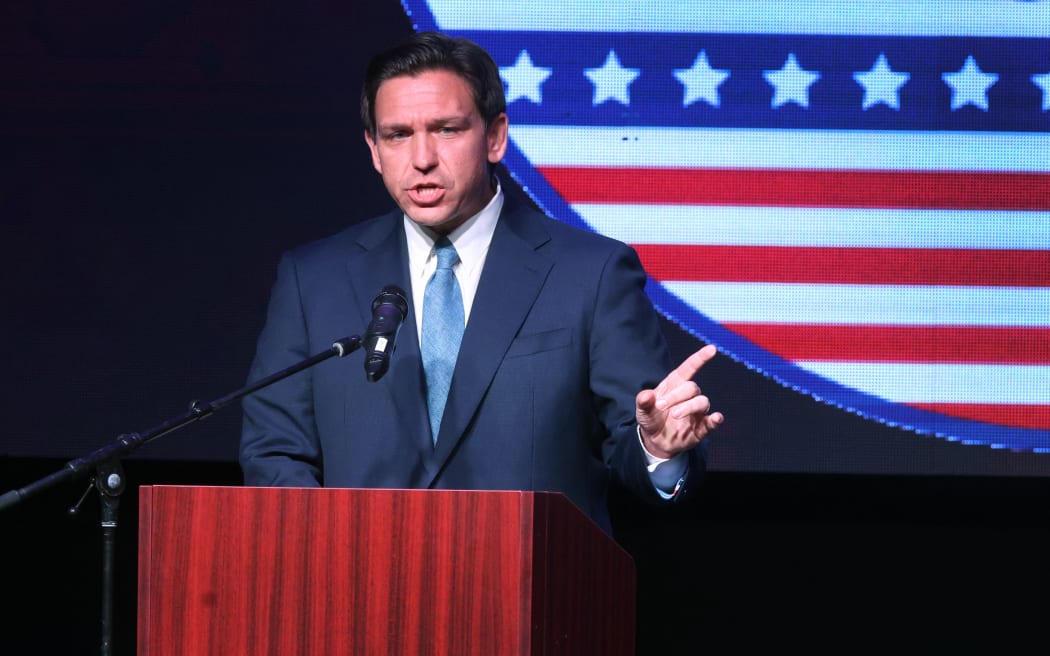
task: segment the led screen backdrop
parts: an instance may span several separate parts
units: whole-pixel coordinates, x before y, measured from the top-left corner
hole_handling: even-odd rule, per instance
[[[702,371],[699,382],[728,419],[711,441],[711,468],[737,472],[1050,476],[1050,334],[1050,91],[1050,1],[866,2],[400,2],[262,3],[238,0],[96,3],[44,1],[11,5],[0,25],[0,241],[5,251],[0,332],[5,348],[0,456],[72,459],[183,413],[192,399],[215,400],[244,384],[281,252],[392,208],[362,138],[356,103],[368,57],[421,28],[471,36],[493,53],[506,84],[512,141],[504,176],[508,193],[527,195],[555,218],[622,239],[640,252],[676,359],[711,341],[723,352]],[[147,459],[234,461],[241,418],[235,405],[135,453]],[[359,353],[326,364],[363,376]]]
[[[550,2],[538,11],[532,2],[405,1],[418,29],[437,29],[476,40],[494,55],[507,88],[513,147],[505,162],[533,198],[555,217],[634,244],[651,276],[650,296],[670,319],[763,375],[832,405],[885,424],[951,441],[1033,452],[1050,451],[1050,40],[1047,2],[812,1],[808,2]]]

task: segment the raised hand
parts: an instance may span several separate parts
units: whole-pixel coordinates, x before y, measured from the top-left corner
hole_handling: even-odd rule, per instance
[[[704,365],[716,355],[717,349],[712,345],[707,345],[692,354],[662,380],[654,389],[640,391],[636,397],[636,416],[646,448],[652,455],[663,458],[669,458],[693,448],[725,420],[721,412],[711,412],[711,401],[702,394],[699,386],[693,379]]]

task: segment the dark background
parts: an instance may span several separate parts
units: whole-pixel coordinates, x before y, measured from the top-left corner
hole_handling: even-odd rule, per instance
[[[0,440],[0,493],[30,484],[127,432],[144,431],[185,412],[191,399],[213,400],[243,386],[280,252],[391,207],[369,160],[355,113],[363,66],[370,55],[413,29],[398,2],[147,2],[9,2],[0,12],[0,238],[5,257],[0,286],[0,334],[7,346]],[[949,443],[891,429],[812,401],[721,357],[705,368],[700,382],[729,420],[711,441],[712,468],[700,503],[659,516],[620,500],[616,536],[636,557],[640,578],[639,653],[723,651],[759,646],[858,649],[869,646],[951,648],[1037,639],[1047,613],[1048,458]],[[85,654],[98,652],[101,560],[98,499],[91,493],[77,516],[66,514],[88,485],[68,481],[3,512],[0,653]],[[137,486],[164,483],[238,485],[239,408],[234,407],[150,443],[123,461],[130,486],[122,498],[118,536],[117,653],[134,651]],[[682,358],[699,345],[672,323],[664,324],[675,353]]]

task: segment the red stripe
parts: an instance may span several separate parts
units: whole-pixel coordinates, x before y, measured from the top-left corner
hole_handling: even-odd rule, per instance
[[[636,244],[636,249],[647,272],[658,281],[776,282],[781,283],[918,285],[985,286],[992,287],[1050,287],[1050,250],[978,250],[899,248],[851,248]]]
[[[566,167],[551,166],[538,169],[559,194],[568,202],[766,206],[960,209],[995,210],[1050,210],[1050,173],[921,171],[710,169]]]
[[[1050,429],[1050,405],[986,404],[963,404],[943,403],[921,404],[914,403],[906,405],[931,411],[950,416],[973,420],[1001,426],[1009,426],[1019,428],[1042,430]]]
[[[1050,328],[943,326],[920,326],[792,324],[726,323],[725,327],[767,350],[789,360],[949,363],[979,364],[1014,364],[1043,365],[1050,364]]]

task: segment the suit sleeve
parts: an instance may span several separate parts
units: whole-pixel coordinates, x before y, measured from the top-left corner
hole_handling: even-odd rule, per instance
[[[647,278],[635,250],[620,244],[606,264],[597,293],[591,344],[591,386],[601,418],[608,429],[608,436],[602,445],[603,457],[612,474],[613,484],[626,488],[637,498],[655,504],[683,501],[703,475],[706,465],[706,450],[704,444],[689,452],[685,478],[675,496],[669,501],[660,496],[653,485],[637,435],[637,423],[635,417],[635,396],[640,390],[655,387],[673,367],[668,347],[661,329],[657,312],[645,291]]]
[[[312,373],[308,368],[246,397],[243,402],[243,422],[239,458],[246,486],[319,486],[322,482],[321,450],[314,415]],[[304,316],[299,276],[294,259],[286,254],[279,263],[277,277],[271,295],[264,327],[260,335],[249,376],[249,381],[255,381],[291,366],[315,354],[310,352]]]

